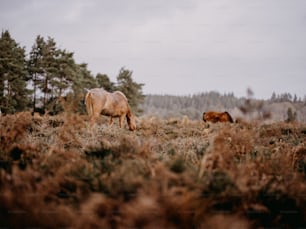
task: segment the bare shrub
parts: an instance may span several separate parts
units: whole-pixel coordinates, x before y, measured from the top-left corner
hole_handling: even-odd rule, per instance
[[[243,122],[231,124],[212,124],[208,126],[199,121],[195,121],[184,118],[173,118],[165,120],[154,118],[141,118],[138,122],[139,129],[134,133],[117,127],[108,128],[103,119],[93,127],[89,127],[86,116],[64,112],[55,116],[32,116],[28,113],[1,116],[0,175],[0,226],[10,228],[34,227],[45,228],[223,228],[255,228],[272,227],[299,228],[305,225],[306,186],[305,179],[305,125],[298,123],[284,123],[262,124],[254,122]]]
[[[32,122],[32,117],[30,113],[31,112],[22,112],[15,115],[11,115],[1,116],[0,121],[0,137],[1,141],[0,150],[3,152],[7,152],[11,150],[11,148],[14,144],[14,143],[23,141],[26,134],[28,130],[30,130]]]

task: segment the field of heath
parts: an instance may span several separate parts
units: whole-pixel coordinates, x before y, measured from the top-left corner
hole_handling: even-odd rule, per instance
[[[66,113],[56,116],[33,116],[27,112],[12,115],[0,116],[0,228],[151,228],[218,228],[302,228],[306,226],[306,124],[284,122],[269,124],[250,122],[208,124],[200,120],[190,120],[186,117],[163,120],[156,117],[145,117],[137,119],[137,130],[132,132],[125,128],[120,129],[117,123],[109,127],[107,118],[101,117],[93,127],[89,125],[87,116]]]

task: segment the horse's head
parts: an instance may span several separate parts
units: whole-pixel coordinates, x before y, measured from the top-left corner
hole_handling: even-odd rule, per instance
[[[135,117],[131,111],[129,111],[126,116],[127,121],[129,128],[130,131],[135,131],[136,129],[136,124]]]

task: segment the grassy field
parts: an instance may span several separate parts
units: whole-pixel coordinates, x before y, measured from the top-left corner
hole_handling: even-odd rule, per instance
[[[96,125],[90,128],[86,116],[65,113],[58,116],[33,116],[29,113],[20,113],[0,117],[0,228],[151,228],[234,228],[306,228],[306,125],[299,123],[281,123],[267,124],[243,122],[232,124],[205,124],[202,120],[194,121],[187,118],[162,120],[155,117],[139,118],[137,131],[131,132],[126,129],[119,129],[117,122],[111,128],[106,125],[108,119],[102,117]]]

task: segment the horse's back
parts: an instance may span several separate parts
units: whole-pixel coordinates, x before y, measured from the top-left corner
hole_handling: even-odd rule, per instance
[[[127,113],[129,109],[128,101],[126,96],[125,95],[125,94],[120,91],[116,91],[112,93],[110,93],[110,99],[112,102],[112,106],[115,113],[122,114]]]
[[[94,88],[88,91],[88,93],[90,93],[94,98],[101,99],[107,98],[109,94],[109,92],[108,92],[102,88]]]
[[[112,93],[112,96],[117,97],[119,99],[121,99],[127,102],[128,100],[126,96],[123,92],[119,91],[116,91]]]
[[[219,122],[231,122],[232,124],[233,120],[232,117],[230,115],[227,111],[223,112],[208,111],[203,113],[203,120],[204,122],[209,121],[214,123]]]

